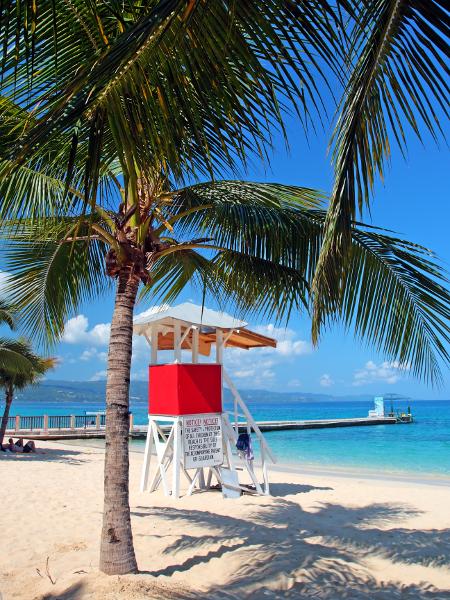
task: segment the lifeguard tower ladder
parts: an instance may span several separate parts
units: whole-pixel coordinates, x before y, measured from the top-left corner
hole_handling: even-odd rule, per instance
[[[187,494],[191,495],[195,488],[209,489],[215,477],[225,497],[237,497],[243,492],[269,495],[268,461],[275,462],[274,455],[223,365],[224,348],[231,347],[246,349],[261,347],[276,347],[276,340],[248,330],[245,323],[227,315],[188,302],[180,305],[155,312],[151,310],[140,314],[134,319],[134,333],[145,336],[151,348],[151,359],[149,369],[149,421],[140,486],[142,491],[154,491],[161,485],[166,495],[178,498],[180,494],[180,474],[184,475],[188,482]],[[262,478],[261,484],[255,470],[251,445],[244,451],[238,451],[236,444],[241,431],[256,439],[259,448]],[[223,383],[229,387],[233,398],[231,413],[223,410]],[[158,350],[173,350],[173,362],[169,364],[158,364]],[[199,363],[199,356],[210,357],[213,344],[216,349],[214,362]],[[152,451],[156,452],[156,468],[149,483]],[[182,362],[182,350],[190,352],[191,362]],[[240,480],[239,475],[247,473],[248,484]]]

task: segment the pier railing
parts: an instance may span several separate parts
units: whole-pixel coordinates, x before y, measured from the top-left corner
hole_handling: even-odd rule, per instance
[[[43,415],[25,416],[17,415],[8,417],[7,427],[7,431],[16,433],[40,431],[47,433],[62,431],[79,430],[101,430],[105,428],[106,420],[106,416],[103,412],[91,415]],[[130,416],[130,430],[132,429],[133,421],[131,413]]]
[[[13,435],[21,437],[34,437],[34,439],[53,439],[95,437],[104,437],[106,418],[104,413],[95,413],[91,415],[63,415],[9,416],[6,435]],[[261,432],[303,429],[310,429],[361,426],[376,425],[391,425],[399,422],[396,417],[389,417],[343,418],[316,420],[271,421],[258,421],[252,427],[256,426]],[[129,414],[129,432],[132,437],[146,437],[148,425],[133,425],[133,414]],[[250,423],[239,421],[237,425],[239,432],[247,431]]]

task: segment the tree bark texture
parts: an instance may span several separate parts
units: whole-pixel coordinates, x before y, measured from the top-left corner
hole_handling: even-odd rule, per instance
[[[134,551],[130,514],[129,495],[129,394],[134,305],[139,285],[139,278],[127,269],[122,269],[118,278],[114,310],[111,328],[108,359],[106,397],[106,439],[104,481],[104,507],[100,554],[100,570],[107,574],[121,574],[137,572],[137,564]]]
[[[3,442],[4,437],[7,427],[8,420],[10,409],[12,403],[13,397],[13,384],[7,384],[5,391],[5,406],[1,424],[0,429],[0,447]]]

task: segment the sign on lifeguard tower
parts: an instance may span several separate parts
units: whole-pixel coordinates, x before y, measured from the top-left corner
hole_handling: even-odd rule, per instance
[[[248,349],[255,347],[276,346],[275,340],[246,329],[246,323],[238,321],[231,316],[188,303],[156,312],[148,311],[135,317],[133,333],[145,336],[151,347],[151,363],[149,367],[149,422],[140,490],[153,491],[161,485],[166,495],[180,496],[180,474],[184,475],[188,483],[187,495],[191,494],[195,488],[210,489],[213,476],[217,480],[225,496],[237,496],[243,491],[269,494],[267,460],[276,461],[262,434],[223,366],[223,350],[228,346]],[[246,434],[251,448],[252,438],[259,444],[262,473],[262,484],[254,471],[253,450],[245,452],[238,450],[236,443],[242,433]],[[233,396],[233,410],[229,413],[223,409],[223,385],[225,381]],[[158,350],[173,350],[174,362],[166,364],[158,364]],[[215,363],[199,363],[199,355],[210,357],[213,344],[216,348]],[[156,469],[149,485],[151,459],[154,451],[157,459]],[[248,484],[239,480],[236,464],[247,474]],[[191,362],[182,362],[182,350],[189,352]]]
[[[183,418],[183,454],[184,458],[183,463],[185,469],[189,469],[203,467],[214,467],[222,465],[224,460],[221,415],[204,414],[202,415],[193,415]]]

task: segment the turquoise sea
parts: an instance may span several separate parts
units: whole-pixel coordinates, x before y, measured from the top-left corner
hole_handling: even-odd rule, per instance
[[[375,471],[402,472],[446,476],[450,477],[450,400],[444,401],[410,401],[416,423],[409,425],[389,425],[310,430],[271,432],[265,434],[280,463],[314,464],[329,468],[334,466]],[[354,401],[336,402],[301,402],[294,400],[272,402],[256,402],[249,400],[247,405],[256,420],[274,420],[317,419],[355,417],[364,417],[373,406],[371,402]],[[32,415],[51,414],[73,414],[82,415],[86,411],[96,411],[104,408],[101,404],[89,402],[72,404],[68,401],[37,402],[16,400],[13,405],[12,414]],[[138,398],[131,398],[131,407],[136,424],[147,422],[146,402]],[[143,444],[138,441],[133,443],[137,450]],[[405,409],[407,404],[403,403],[397,407]]]

